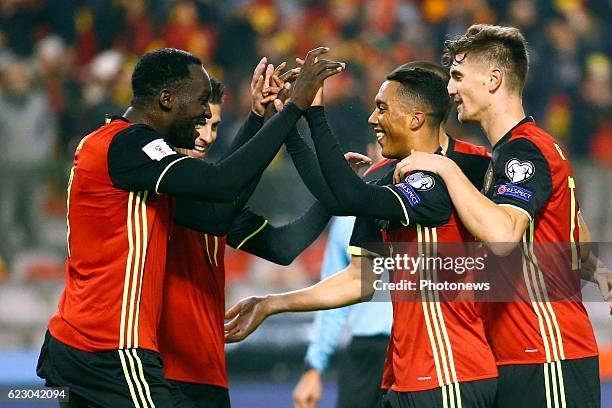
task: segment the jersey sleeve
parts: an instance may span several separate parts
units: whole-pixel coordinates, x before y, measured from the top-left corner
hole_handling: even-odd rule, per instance
[[[269,224],[268,220],[264,217],[251,211],[245,207],[238,217],[234,221],[227,235],[227,244],[236,249],[239,249],[244,246],[247,242]]]
[[[377,220],[372,218],[364,217],[357,217],[354,224],[347,251],[350,255],[361,256],[369,256],[380,257],[383,252],[383,242],[381,232]]]
[[[109,175],[114,185],[118,188],[130,191],[143,190],[155,191],[156,184],[167,168],[177,161],[189,158],[177,152],[156,132],[147,126],[139,124],[131,126],[115,135],[110,144],[107,157],[108,163]]]
[[[436,226],[445,224],[450,218],[452,210],[452,203],[446,186],[442,178],[436,174],[423,171],[419,171],[406,176],[402,182],[395,184],[390,183],[385,185],[400,201],[405,212],[407,221],[404,225],[409,225],[420,224],[428,226]],[[382,180],[391,181],[387,176]]]
[[[499,205],[513,207],[525,213],[532,221],[536,214],[549,198],[552,192],[552,179],[549,164],[545,157],[535,144],[525,138],[519,138],[510,141],[501,147],[494,157],[494,185],[492,201]]]

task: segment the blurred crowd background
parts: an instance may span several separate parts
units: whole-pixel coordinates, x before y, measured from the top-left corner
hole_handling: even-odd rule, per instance
[[[364,152],[373,135],[366,120],[373,107],[373,98],[386,74],[398,65],[413,60],[439,61],[443,39],[462,33],[472,23],[498,23],[520,27],[530,43],[531,69],[524,95],[527,112],[567,147],[575,164],[583,212],[597,241],[612,242],[611,200],[612,184],[612,12],[610,0],[240,0],[0,0],[0,351],[38,347],[48,318],[54,311],[63,282],[63,261],[65,254],[65,184],[77,141],[103,123],[105,114],[121,114],[131,100],[130,77],[135,62],[143,52],[162,47],[184,48],[199,56],[211,74],[227,86],[219,140],[210,157],[219,157],[250,107],[249,84],[253,68],[263,55],[276,64],[286,60],[289,64],[315,46],[324,45],[331,47],[331,58],[348,62],[348,70],[330,81],[326,96],[328,115],[345,149]],[[227,267],[229,302],[241,296],[303,286],[317,279],[325,241],[325,235],[289,267],[279,267],[230,250]],[[278,223],[290,220],[308,206],[311,198],[300,182],[286,154],[282,151],[268,170],[250,205]],[[602,349],[612,345],[611,322],[604,304],[590,307]],[[478,128],[458,125],[453,118],[448,126],[452,135],[486,144]],[[304,329],[287,334],[281,323],[278,336],[293,336],[299,345],[306,341],[310,316],[297,318]]]

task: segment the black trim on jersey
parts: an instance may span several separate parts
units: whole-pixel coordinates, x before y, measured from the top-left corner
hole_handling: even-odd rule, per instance
[[[486,156],[482,156],[475,154],[459,152],[455,151],[455,139],[449,136],[449,146],[447,150],[446,156],[455,162],[470,181],[479,191],[483,188],[486,173],[491,161],[491,158]]]
[[[108,159],[111,178],[117,187],[127,190],[148,190],[187,198],[231,202],[248,186],[252,179],[264,170],[276,154],[288,133],[302,115],[302,111],[293,104],[289,102],[283,110],[270,119],[255,136],[236,151],[215,165],[189,158],[172,163],[182,156],[177,154],[165,157],[159,161],[151,159],[141,148],[147,143],[162,137],[150,127],[148,132],[140,132],[146,125],[134,125],[129,128],[137,127],[131,137],[114,137],[109,150]]]
[[[494,149],[492,159],[494,176],[491,188],[484,194],[497,204],[503,204],[515,206],[527,212],[532,220],[541,207],[546,203],[552,193],[552,179],[550,167],[545,157],[536,145],[526,138],[518,138],[509,141]]]
[[[318,160],[324,177],[342,209],[352,215],[369,217],[407,224],[412,223],[419,223],[425,226],[437,226],[446,223],[450,217],[452,208],[451,202],[444,182],[438,175],[431,173],[419,172],[423,177],[432,180],[430,188],[416,190],[411,184],[404,182],[393,185],[392,180],[392,172],[382,179],[383,183],[366,183],[357,176],[345,159],[337,141],[327,122],[323,107],[314,107],[305,112],[315,144]]]
[[[305,213],[295,220],[287,224],[277,227],[272,225],[263,217],[245,208],[235,221],[227,235],[227,244],[235,248],[239,247],[243,250],[259,257],[281,265],[288,265],[319,236],[327,224],[331,216],[328,210],[319,202],[315,202]]]

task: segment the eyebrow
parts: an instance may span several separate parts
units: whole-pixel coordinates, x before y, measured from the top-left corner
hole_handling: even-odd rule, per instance
[[[375,98],[375,104],[378,105],[387,105],[387,102],[381,99],[377,98]]]

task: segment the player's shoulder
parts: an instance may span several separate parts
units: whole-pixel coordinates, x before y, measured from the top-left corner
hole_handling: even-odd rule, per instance
[[[465,141],[449,138],[449,145],[447,153],[447,157],[454,161],[477,189],[481,189],[485,175],[491,160],[491,155],[484,146],[481,146]]]
[[[477,145],[467,141],[457,139],[450,137],[449,144],[451,145],[448,153],[451,154],[470,156],[476,159],[483,158],[487,160],[491,159],[491,154],[487,150],[485,146]]]
[[[534,121],[527,121],[512,132],[508,141],[504,146],[506,150],[530,152],[533,154],[540,154],[551,166],[555,166],[559,165],[564,166],[569,165],[569,160],[567,152],[561,146],[555,138],[543,129],[538,126]]]

